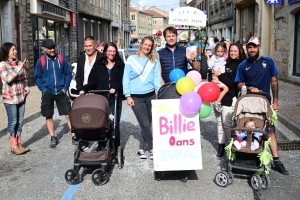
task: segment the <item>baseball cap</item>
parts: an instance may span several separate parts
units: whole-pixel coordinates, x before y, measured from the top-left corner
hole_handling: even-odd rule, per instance
[[[43,47],[48,48],[55,47],[56,46],[55,42],[51,39],[47,39],[43,41],[42,46]]]
[[[256,37],[251,37],[248,42],[247,45],[251,43],[256,45],[260,45],[260,42],[258,38]]]

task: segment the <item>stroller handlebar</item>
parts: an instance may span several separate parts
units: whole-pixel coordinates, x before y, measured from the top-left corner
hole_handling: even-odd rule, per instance
[[[109,94],[110,90],[89,90],[87,93],[102,94]],[[115,92],[115,96],[117,97],[118,96],[118,92]]]

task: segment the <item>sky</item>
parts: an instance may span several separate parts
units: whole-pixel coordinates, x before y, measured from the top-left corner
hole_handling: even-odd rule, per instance
[[[180,0],[164,0],[166,1],[160,0],[131,0],[130,2],[130,6],[136,6],[136,3],[139,3],[140,7],[145,7],[146,10],[152,6],[154,6],[169,13],[171,10],[171,8],[175,8],[173,9],[180,7]]]

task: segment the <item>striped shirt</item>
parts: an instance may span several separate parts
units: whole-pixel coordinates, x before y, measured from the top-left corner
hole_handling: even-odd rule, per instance
[[[12,104],[19,104],[23,102],[24,102],[26,96],[25,95],[25,90],[27,91],[28,90],[28,86],[27,82],[26,73],[21,61],[17,61],[7,62],[4,61],[0,62],[0,73],[3,86],[2,85],[3,103]]]

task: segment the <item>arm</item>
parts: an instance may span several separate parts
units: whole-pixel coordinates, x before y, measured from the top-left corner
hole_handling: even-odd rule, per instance
[[[276,75],[275,77],[272,77],[271,80],[271,87],[273,98],[273,109],[275,110],[279,110],[278,99],[278,83]]]
[[[112,88],[116,90],[116,91],[120,93],[121,92],[122,92],[123,89],[122,82],[124,71],[124,69],[125,65],[123,61],[121,65],[121,66],[118,67],[118,69],[115,79],[114,84]],[[121,95],[123,94],[119,94]]]
[[[15,70],[12,68],[5,65],[9,65],[8,63],[2,62],[0,66],[0,69],[1,79],[5,82],[9,84],[10,83],[13,81],[14,81],[15,77],[19,74],[22,69],[23,65],[18,65],[15,69]]]
[[[193,69],[199,72],[200,70],[200,63],[195,60],[195,59],[197,56],[197,52],[193,52],[195,51],[191,52],[191,51],[189,48],[186,54],[186,57],[189,63]]]
[[[129,63],[128,65],[128,61],[125,65],[123,77],[123,92],[125,96],[125,97],[129,97],[131,93],[130,88],[130,75],[131,67]]]
[[[86,61],[82,62],[81,63],[81,59],[84,59],[85,61],[85,57],[80,57],[82,56],[78,57],[77,67],[76,69],[76,73],[75,77],[76,85],[77,90],[81,90],[83,86],[84,74],[80,73],[82,72],[82,68],[84,68],[84,62]],[[83,67],[82,65],[83,62]]]
[[[64,66],[63,70],[64,68],[65,80],[65,84],[63,89],[65,94],[66,92],[69,88],[72,78],[72,72],[69,64],[66,58],[63,55],[64,62]]]
[[[97,85],[97,66],[96,64],[95,66],[96,62],[90,72],[88,79],[88,83],[81,88],[81,91],[84,91],[85,93],[89,91],[90,90],[96,89]]]
[[[158,62],[156,62],[154,66],[154,85],[156,90],[158,91],[161,86],[161,78],[160,67]]]
[[[46,90],[43,85],[42,82],[42,68],[40,58],[36,63],[36,65],[34,71],[34,80],[39,89],[43,94]]]

